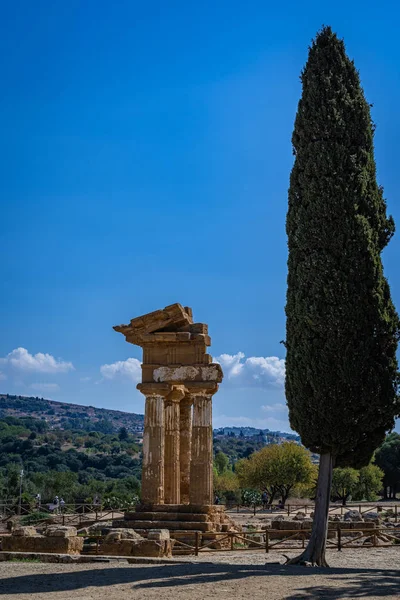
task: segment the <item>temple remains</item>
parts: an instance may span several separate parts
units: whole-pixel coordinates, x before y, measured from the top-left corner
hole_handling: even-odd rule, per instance
[[[213,363],[207,349],[211,344],[207,324],[193,322],[192,309],[174,304],[165,308],[131,320],[130,324],[115,326],[114,330],[123,334],[128,342],[143,347],[142,382],[136,386],[146,397],[143,448],[142,503],[153,505],[180,505],[184,504],[203,505],[213,505],[212,401],[212,397],[217,391],[223,375],[220,365]]]

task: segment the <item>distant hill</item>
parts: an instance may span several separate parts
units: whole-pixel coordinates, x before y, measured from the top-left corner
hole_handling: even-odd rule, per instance
[[[19,418],[28,416],[37,419],[45,420],[51,429],[98,431],[102,433],[114,433],[119,431],[124,426],[129,433],[139,433],[143,431],[144,415],[114,410],[64,403],[37,397],[30,397],[5,394],[0,394],[0,419],[10,416]]]
[[[118,432],[121,427],[125,427],[129,433],[143,433],[144,421],[144,416],[139,414],[60,402],[37,397],[31,397],[6,394],[0,394],[0,419],[10,416],[19,418],[28,416],[37,419],[45,420],[51,429],[98,431],[105,434]],[[290,440],[299,442],[300,438],[297,434],[279,432],[266,429],[262,430],[247,426],[242,427],[224,427],[214,430],[214,436],[219,437],[223,436],[245,438],[252,438],[257,435],[263,438],[263,444],[280,442],[284,440]]]
[[[294,433],[289,433],[277,431],[271,431],[268,429],[259,429],[252,427],[245,426],[241,427],[231,426],[233,427],[224,427],[214,430],[214,435],[235,436],[237,437],[252,438],[257,435],[264,436],[269,443],[274,443],[274,438],[281,439],[285,439],[289,441],[300,441],[300,436]]]

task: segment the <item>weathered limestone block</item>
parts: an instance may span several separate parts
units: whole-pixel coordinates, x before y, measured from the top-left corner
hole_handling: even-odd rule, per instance
[[[72,538],[77,536],[77,531],[76,527],[68,526],[61,526],[55,525],[53,526],[47,527],[45,534],[48,537],[53,537]]]
[[[175,367],[165,366],[161,366],[153,370],[153,380],[160,383],[171,382],[184,382],[197,381],[214,382],[218,383],[222,381],[222,370],[220,364],[212,364],[208,366],[179,366]]]
[[[150,540],[160,541],[169,540],[170,538],[170,533],[168,529],[150,529],[148,533],[147,539]]]
[[[306,518],[306,514],[304,512],[300,511],[293,517],[293,520],[297,521],[302,520],[305,518]]]
[[[172,552],[173,540],[165,540],[159,541],[149,540],[145,540],[133,546],[131,556],[147,556],[171,558],[172,556]]]
[[[84,541],[82,537],[50,537],[38,535],[34,536],[14,536],[4,537],[2,541],[2,550],[12,552],[32,552],[47,553],[70,554],[79,554],[82,550]]]
[[[13,536],[22,537],[20,536],[27,537],[36,537],[40,535],[36,528],[32,526],[23,526],[16,528],[13,533]]]
[[[126,529],[122,528],[114,528],[109,531],[106,535],[105,540],[107,542],[113,542],[119,540],[141,540],[144,538],[133,529],[127,528]]]
[[[302,522],[298,521],[290,520],[286,521],[281,521],[280,524],[280,529],[283,530],[301,530],[302,528]]]
[[[155,311],[131,320],[129,325],[123,325],[115,326],[114,330],[124,334],[129,342],[134,344],[141,345],[143,336],[150,333],[169,327],[177,328],[184,327],[193,323],[192,312],[189,307],[184,307],[177,303],[166,307],[164,309]]]
[[[355,510],[351,510],[347,512],[346,512],[344,516],[344,520],[346,521],[361,522],[363,521],[363,518],[359,511]]]
[[[143,538],[139,540],[122,539],[110,541],[106,540],[100,545],[101,555],[120,556],[133,556],[156,557],[172,557],[172,547],[171,540],[167,539],[159,541],[144,539]]]

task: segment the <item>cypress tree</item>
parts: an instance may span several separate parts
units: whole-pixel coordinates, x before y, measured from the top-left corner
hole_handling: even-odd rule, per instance
[[[307,548],[299,560],[325,566],[327,520],[333,466],[359,467],[368,464],[373,452],[394,425],[394,417],[400,413],[397,391],[398,376],[396,354],[399,331],[399,319],[391,299],[389,285],[383,274],[381,253],[394,233],[394,220],[387,216],[383,190],[377,185],[373,143],[374,127],[356,68],[346,53],[344,44],[329,27],[323,27],[310,47],[307,63],[301,75],[302,89],[292,140],[295,159],[290,180],[287,228],[289,254],[288,272],[286,349],[286,393],[291,427],[299,433],[305,447],[321,455],[313,532]]]

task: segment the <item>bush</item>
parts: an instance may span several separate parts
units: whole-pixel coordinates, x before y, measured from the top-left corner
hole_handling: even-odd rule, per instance
[[[45,520],[49,518],[49,514],[47,513],[38,511],[28,515],[23,516],[20,521],[21,525],[25,526],[26,525],[33,525],[41,521]]]

